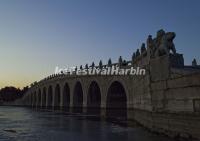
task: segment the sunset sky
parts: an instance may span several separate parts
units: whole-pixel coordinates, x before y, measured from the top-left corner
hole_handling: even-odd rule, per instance
[[[164,0],[100,0],[1,0],[0,5],[0,88],[7,86],[11,86],[22,87],[28,85],[34,81],[37,81],[53,73],[56,66],[61,67],[70,67],[84,65],[87,63],[91,64],[93,60],[97,64],[101,58],[105,64],[110,57],[115,63],[120,55],[125,59],[131,59],[132,53],[141,46],[142,42],[146,42],[146,39],[149,34],[155,35],[157,31],[162,28],[167,31],[174,31],[177,35],[175,42],[176,48],[178,53],[184,53],[185,64],[190,64],[195,57],[200,65],[200,62],[200,4],[200,0]]]

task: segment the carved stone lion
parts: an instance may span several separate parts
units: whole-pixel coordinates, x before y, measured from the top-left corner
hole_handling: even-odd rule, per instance
[[[165,31],[161,29],[161,30],[158,31],[157,34],[156,38],[152,39],[152,37],[150,34],[147,40],[147,46],[150,58],[158,57],[164,55],[169,55],[169,54],[171,50],[173,54],[176,54],[176,51],[175,46],[173,42],[174,37],[175,39],[176,34],[173,32],[169,32],[165,33]]]
[[[169,55],[169,54],[171,50],[173,54],[176,54],[176,51],[175,46],[173,42],[173,40],[175,37],[176,36],[174,32],[169,32],[165,34],[164,34],[160,40],[160,43],[157,49],[156,50],[155,55],[156,57],[164,55]]]

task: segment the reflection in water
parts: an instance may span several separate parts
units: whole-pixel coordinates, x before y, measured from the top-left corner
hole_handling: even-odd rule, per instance
[[[171,139],[162,136],[158,136],[150,133],[139,127],[121,127],[117,125],[103,121],[98,121],[86,119],[85,117],[81,116],[70,115],[52,112],[44,111],[45,110],[36,111],[31,109],[19,107],[6,107],[2,106],[4,107],[0,107],[0,141],[57,141],[55,140],[62,141],[121,141],[161,141],[159,140],[166,141],[170,141]]]

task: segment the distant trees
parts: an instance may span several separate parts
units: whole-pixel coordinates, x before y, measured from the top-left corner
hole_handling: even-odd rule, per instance
[[[5,87],[1,89],[0,90],[0,102],[10,102],[22,97],[26,92],[28,90],[28,86],[27,86],[22,89],[17,88],[10,86],[12,87]]]

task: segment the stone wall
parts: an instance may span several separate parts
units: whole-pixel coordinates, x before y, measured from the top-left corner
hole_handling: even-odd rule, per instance
[[[149,80],[144,78],[139,81],[139,88],[134,88],[134,96],[135,100],[134,109],[134,114],[131,114],[133,120],[134,119],[144,126],[153,131],[163,133],[173,137],[191,137],[200,139],[200,103],[200,71],[190,71],[186,73],[179,73],[182,71],[175,71],[171,64],[171,59],[167,56],[163,56],[157,59],[152,59],[150,63],[150,71]],[[146,107],[148,104],[144,102],[148,99],[150,99],[150,105],[147,111]],[[180,68],[180,64],[177,68],[184,71],[184,67]],[[174,61],[173,64],[174,67]]]
[[[154,132],[159,132],[174,138],[179,137],[188,138],[192,139],[190,138],[200,139],[200,133],[199,135],[200,127],[200,115],[198,114],[192,114],[178,113],[158,112],[151,112],[143,110],[139,110],[135,109],[134,115],[134,119],[140,123],[140,124]]]

